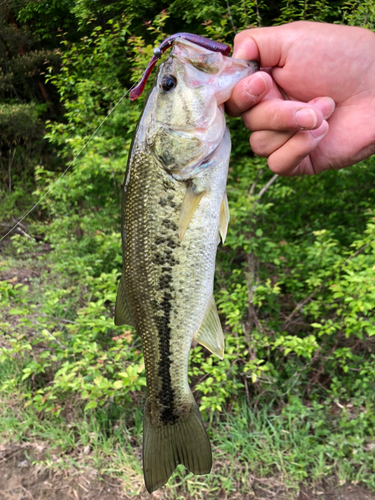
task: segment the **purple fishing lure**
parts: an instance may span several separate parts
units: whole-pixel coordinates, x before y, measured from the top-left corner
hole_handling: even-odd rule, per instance
[[[137,99],[142,94],[147,81],[156,63],[161,56],[172,44],[176,38],[183,38],[207,49],[216,52],[221,52],[223,55],[228,56],[231,50],[230,46],[211,40],[199,35],[181,32],[174,34],[164,40],[158,48],[154,49],[154,54],[147,66],[145,71],[139,83],[130,93],[130,98],[132,101]]]

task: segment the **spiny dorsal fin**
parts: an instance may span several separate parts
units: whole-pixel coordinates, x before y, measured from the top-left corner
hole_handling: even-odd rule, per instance
[[[227,195],[225,191],[223,198],[220,209],[220,224],[219,229],[222,240],[223,245],[224,243],[226,238],[228,226],[230,218],[228,202]]]
[[[183,201],[182,203],[179,221],[179,240],[182,241],[186,231],[195,212],[201,199],[206,191],[202,191],[197,194],[194,191],[194,185],[188,187]]]
[[[221,359],[223,359],[224,353],[224,337],[215,302],[213,297],[212,297],[200,328],[194,338],[195,341],[205,347],[211,352],[216,355]]]
[[[135,326],[130,312],[128,301],[126,295],[125,286],[124,281],[122,276],[118,288],[115,307],[115,317],[114,322],[116,326],[124,325]]]

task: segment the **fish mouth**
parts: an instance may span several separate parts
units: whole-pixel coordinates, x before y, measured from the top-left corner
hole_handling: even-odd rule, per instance
[[[260,64],[258,61],[254,60],[250,60],[234,59],[236,61],[243,61],[247,63],[248,67],[252,69],[253,71],[253,73],[252,74],[260,70]]]

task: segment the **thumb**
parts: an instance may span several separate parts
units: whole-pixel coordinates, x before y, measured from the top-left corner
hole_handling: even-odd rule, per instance
[[[277,27],[256,28],[245,30],[236,35],[234,42],[233,58],[248,60],[256,60],[260,62],[260,66],[264,68],[278,66],[283,66],[286,56],[286,44],[289,40],[288,32],[284,26],[275,26]]]

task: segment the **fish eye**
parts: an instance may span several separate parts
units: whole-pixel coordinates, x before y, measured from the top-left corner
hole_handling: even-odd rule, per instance
[[[164,75],[161,81],[160,86],[161,87],[163,91],[168,92],[175,88],[177,84],[177,80],[173,75],[167,74],[169,75]]]

